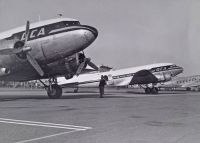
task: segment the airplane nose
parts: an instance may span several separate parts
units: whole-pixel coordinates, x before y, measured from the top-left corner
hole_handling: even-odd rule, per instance
[[[177,69],[178,73],[176,74],[178,74],[182,73],[184,69],[182,68],[184,67],[176,66],[178,67],[178,71]]]
[[[82,28],[84,32],[83,35],[84,37],[88,44],[89,42],[90,44],[97,38],[98,34],[98,33],[97,29],[91,26],[85,25],[80,26],[82,27],[81,30]]]
[[[96,28],[90,26],[84,25],[73,25],[75,26],[70,26],[65,28],[65,30],[62,35],[63,36],[55,36],[56,38],[50,42],[44,42],[42,48],[45,54],[45,57],[48,57],[49,62],[50,61],[57,60],[55,59],[66,57],[74,54],[85,49],[86,48],[91,44],[94,42],[98,35],[98,32]],[[55,56],[56,55],[58,56]]]
[[[180,69],[180,73],[184,72],[183,71],[183,67],[179,67]]]
[[[91,26],[85,25],[83,25],[84,28],[88,30],[87,34],[86,32],[86,37],[87,35],[89,39],[90,38],[94,37],[96,39],[98,35],[98,30],[95,28]]]

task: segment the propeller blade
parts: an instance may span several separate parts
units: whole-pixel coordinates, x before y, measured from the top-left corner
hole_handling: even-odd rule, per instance
[[[28,39],[29,33],[30,28],[29,30],[30,26],[30,22],[28,20],[26,24],[25,39],[25,45]]]
[[[93,62],[89,61],[88,62],[87,64],[91,67],[96,70],[100,70],[99,69]]]
[[[23,49],[1,49],[0,51],[0,55],[8,55],[20,53],[22,50]]]
[[[37,61],[28,53],[26,53],[27,57],[27,59],[32,66],[37,72],[40,76],[44,76],[44,73]]]
[[[76,63],[78,66],[79,62],[79,58],[78,53],[75,54],[76,58]]]
[[[86,64],[86,60],[84,60],[78,67],[77,71],[76,72],[77,77],[83,70]]]

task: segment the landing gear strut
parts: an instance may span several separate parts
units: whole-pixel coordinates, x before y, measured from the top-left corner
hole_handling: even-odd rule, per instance
[[[158,88],[157,87],[153,87],[151,90],[151,93],[154,94],[158,94]]]
[[[155,88],[153,84],[151,88],[147,85],[145,86],[147,87],[142,87],[145,89],[145,93],[148,94],[158,94],[158,90],[159,90],[156,86]]]
[[[75,88],[74,91],[74,93],[78,93],[78,88]]]
[[[49,81],[49,85],[47,85],[40,80],[40,82],[44,85],[47,92],[48,97],[51,99],[59,99],[62,95],[62,87],[57,84],[57,79],[55,78],[50,78]]]
[[[145,93],[148,94],[158,94],[158,88],[156,87],[151,87],[153,88],[148,87],[146,88],[145,89]]]
[[[141,87],[139,88],[143,88],[145,90],[145,94],[158,94],[159,89],[156,87],[155,88],[155,84],[152,84],[151,88],[150,86],[149,88],[148,84],[144,85],[137,84]]]
[[[61,86],[60,86],[56,84],[52,84],[52,85],[47,87],[47,94],[50,99],[57,99],[61,97],[62,95],[62,90]]]
[[[145,92],[146,94],[150,94],[151,92],[151,88],[147,87],[146,89],[145,87]]]

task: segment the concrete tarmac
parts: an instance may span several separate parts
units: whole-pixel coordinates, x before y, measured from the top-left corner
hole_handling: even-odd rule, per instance
[[[146,95],[141,92],[130,90],[106,90],[105,98],[98,98],[99,93],[94,90],[88,94],[86,89],[81,93],[74,93],[66,92],[61,99],[54,100],[48,99],[45,91],[41,90],[15,89],[0,89],[0,143],[199,143],[200,139],[200,92],[186,92],[182,91],[176,92],[162,92],[157,95]]]

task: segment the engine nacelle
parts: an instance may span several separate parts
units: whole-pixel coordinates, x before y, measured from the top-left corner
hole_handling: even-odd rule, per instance
[[[6,75],[10,73],[10,70],[7,68],[0,68],[0,76]]]
[[[155,75],[159,82],[164,82],[172,80],[171,79],[171,74],[165,73],[160,73]]]
[[[22,48],[23,47],[25,43],[23,41],[17,40],[1,40],[0,43],[0,48],[3,49],[9,49],[18,48]]]
[[[67,80],[72,78],[73,76],[74,75],[69,73],[64,75],[65,79],[67,79]]]

